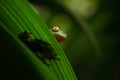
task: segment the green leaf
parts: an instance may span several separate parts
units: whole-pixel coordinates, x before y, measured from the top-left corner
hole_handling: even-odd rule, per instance
[[[1,79],[10,80],[8,79],[16,80],[31,79],[29,80],[37,79],[50,80],[48,79],[56,80],[56,77],[53,75],[51,73],[48,68],[43,65],[41,61],[37,58],[36,57],[26,46],[22,43],[21,42],[16,36],[13,35],[11,31],[7,29],[5,25],[4,25],[0,22],[1,25],[0,30],[0,37],[1,35],[0,44],[1,44],[0,47],[0,59],[2,66],[1,65],[1,70],[0,70],[3,76],[1,76]],[[47,78],[46,76],[47,74]],[[2,78],[3,77],[5,78]]]
[[[26,0],[11,0],[13,1],[7,0],[1,0],[0,3],[0,26],[0,35],[1,39],[0,41],[2,45],[0,45],[1,50],[0,51],[0,52],[2,56],[2,63],[4,63],[4,60],[6,64],[3,64],[3,66],[8,66],[4,68],[7,68],[6,72],[9,77],[8,78],[10,79],[19,78],[16,80],[21,79],[28,79],[28,78],[33,80],[34,79],[51,80],[77,80],[77,79],[71,66],[62,49],[52,35],[47,26],[37,14],[31,6]],[[60,61],[54,60],[46,60],[52,65],[49,67],[47,66],[40,61],[22,42],[18,39],[18,35],[24,31],[31,31],[34,38],[38,38],[45,41],[50,43],[55,50],[55,51],[60,59]],[[8,46],[6,47],[1,47],[3,46]],[[12,74],[14,75],[16,76],[12,76]],[[19,63],[16,62],[18,61]],[[18,70],[17,68],[18,66]]]

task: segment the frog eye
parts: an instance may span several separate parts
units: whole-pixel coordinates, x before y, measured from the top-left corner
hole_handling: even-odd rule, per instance
[[[61,31],[59,27],[55,26],[56,27],[53,27],[51,31],[54,36],[59,43],[64,41],[66,39],[67,35],[68,34],[65,34],[62,30]]]
[[[57,32],[59,31],[59,27],[55,26],[52,28],[52,31]]]

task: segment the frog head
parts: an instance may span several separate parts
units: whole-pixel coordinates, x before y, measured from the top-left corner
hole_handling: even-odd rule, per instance
[[[65,33],[61,30],[60,29],[58,26],[54,26],[51,30],[51,31],[53,35],[59,43],[64,41],[66,39],[67,35],[66,33]]]

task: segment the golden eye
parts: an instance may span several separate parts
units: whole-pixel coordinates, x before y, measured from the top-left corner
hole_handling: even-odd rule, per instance
[[[59,27],[55,26],[51,29],[55,32],[58,32],[59,31]]]

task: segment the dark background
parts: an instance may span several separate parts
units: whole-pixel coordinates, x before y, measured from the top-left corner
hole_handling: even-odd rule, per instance
[[[71,64],[78,78],[78,80],[120,80],[120,11],[120,7],[119,0],[29,0],[29,1],[36,9],[39,14],[49,27],[50,28],[54,26],[59,26],[62,30],[66,32],[68,36],[67,37],[66,41],[65,42],[59,44],[63,47],[63,49]]]

